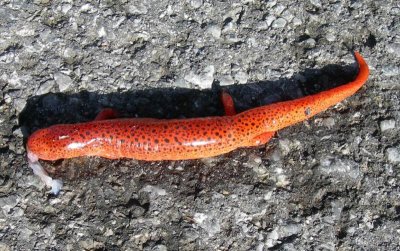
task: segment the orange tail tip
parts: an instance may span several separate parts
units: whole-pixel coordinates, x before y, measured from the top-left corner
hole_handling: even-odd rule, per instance
[[[369,74],[369,68],[366,62],[362,56],[361,56],[359,52],[356,51],[355,50],[354,55],[358,63],[359,67],[359,71],[358,75],[354,81],[358,81],[364,83],[365,83],[368,78]]]

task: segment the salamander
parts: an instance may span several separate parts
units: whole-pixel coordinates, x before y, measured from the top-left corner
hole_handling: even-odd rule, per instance
[[[27,153],[29,165],[33,170],[44,182],[48,186],[52,187],[52,193],[58,194],[62,185],[62,181],[52,179],[40,165],[39,160],[53,160],[86,156],[98,156],[111,159],[128,158],[150,161],[198,159],[220,155],[242,147],[251,147],[267,143],[276,131],[309,118],[325,110],[355,93],[368,80],[369,70],[368,65],[359,53],[355,51],[354,55],[358,63],[359,69],[358,73],[354,80],[343,85],[312,95],[293,100],[275,103],[236,113],[232,97],[226,92],[222,92],[221,98],[223,103],[226,115],[211,117],[183,119],[124,118],[116,118],[116,113],[111,109],[105,109],[98,115],[94,121],[74,124],[59,124],[35,131],[27,140]]]

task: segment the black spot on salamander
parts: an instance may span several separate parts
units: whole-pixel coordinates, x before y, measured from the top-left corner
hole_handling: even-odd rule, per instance
[[[180,146],[182,144],[177,137],[174,137],[175,142],[177,142]]]
[[[167,143],[171,142],[169,140],[169,139],[168,140],[167,138],[163,140]]]

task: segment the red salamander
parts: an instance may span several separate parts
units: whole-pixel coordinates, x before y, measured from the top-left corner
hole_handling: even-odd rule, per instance
[[[171,119],[173,120],[144,118],[112,119],[116,116],[111,109],[106,109],[98,115],[95,121],[75,124],[60,124],[36,131],[28,138],[27,147],[29,165],[34,171],[47,185],[52,187],[52,192],[56,194],[60,191],[61,181],[50,178],[38,162],[39,159],[48,160],[53,160],[83,156],[99,156],[112,159],[123,158],[131,158],[151,161],[196,159],[220,155],[241,147],[249,147],[267,143],[276,131],[309,118],[325,110],[353,94],[367,81],[369,73],[368,65],[359,53],[355,51],[355,57],[359,66],[359,73],[353,81],[332,89],[291,101],[280,102],[252,109],[236,114],[232,99],[227,93],[223,92],[222,99],[227,116],[184,119]]]

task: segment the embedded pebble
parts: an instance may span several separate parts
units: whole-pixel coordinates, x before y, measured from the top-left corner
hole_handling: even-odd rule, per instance
[[[160,188],[156,186],[148,185],[146,186],[141,190],[149,193],[150,193],[155,196],[165,196],[167,194],[165,190],[165,189]]]
[[[18,238],[21,240],[28,241],[33,237],[31,236],[35,233],[32,230],[26,227],[22,227],[24,228],[19,229],[19,234]]]
[[[398,146],[396,147],[391,147],[387,149],[386,150],[386,154],[389,161],[389,162],[394,163],[399,163],[400,161],[400,147]]]
[[[300,21],[302,20],[296,17],[294,17],[292,21],[292,22],[295,26],[299,26],[300,25],[304,22]]]
[[[328,128],[333,128],[335,124],[335,119],[331,117],[329,117],[322,120],[322,125]]]
[[[218,78],[219,82],[220,85],[223,86],[233,85],[234,84],[234,80],[231,75],[223,75]]]
[[[194,222],[203,229],[207,232],[210,237],[214,236],[216,234],[221,231],[219,220],[208,215],[201,213],[195,213],[193,217]]]
[[[98,31],[98,37],[101,38],[106,36],[107,34],[107,33],[104,27],[101,27]]]
[[[274,229],[267,235],[267,239],[266,243],[267,247],[271,248],[278,244],[282,243],[278,240],[289,237],[298,233],[301,231],[301,225],[297,224],[290,224],[288,225],[279,226]]]
[[[54,79],[57,84],[59,88],[60,92],[63,92],[69,89],[70,89],[71,86],[73,82],[71,78],[68,76],[60,72],[58,72],[54,74]]]
[[[27,27],[23,27],[23,28],[18,30],[16,33],[18,35],[24,37],[34,36],[35,34],[35,30],[31,28]]]
[[[400,67],[393,65],[387,65],[383,67],[382,68],[382,74],[387,77],[391,77],[396,76],[400,74]]]
[[[8,245],[4,243],[0,243],[0,250],[3,251],[10,251],[11,249],[9,245],[8,247]]]
[[[35,93],[37,95],[42,95],[48,93],[52,90],[55,85],[56,84],[54,80],[49,80],[44,82],[39,86],[39,87]]]
[[[13,131],[13,135],[20,138],[23,138],[23,135],[21,127],[19,127]]]
[[[13,101],[13,106],[16,110],[18,113],[22,111],[25,107],[27,102],[27,100],[23,98],[14,98]]]
[[[336,36],[334,34],[330,33],[329,33],[324,37],[328,40],[326,41],[333,42],[336,40]]]
[[[387,46],[387,51],[389,54],[394,56],[400,58],[400,43],[392,43],[388,45]]]
[[[323,173],[327,175],[339,175],[347,177],[353,179],[358,179],[360,176],[360,170],[359,165],[358,163],[351,160],[341,159],[337,157],[326,156],[320,160],[319,170]]]
[[[302,43],[306,48],[314,48],[316,44],[316,42],[313,38],[309,38]]]
[[[88,3],[81,6],[83,7],[80,8],[80,12],[85,13],[92,13],[96,12],[95,7],[92,5]]]
[[[394,129],[396,125],[396,124],[395,120],[391,119],[390,120],[386,120],[380,121],[380,128],[382,132],[387,130]]]
[[[208,26],[206,31],[207,33],[212,35],[214,38],[219,39],[221,36],[221,32],[222,32],[220,27],[217,25],[212,25]]]
[[[77,55],[77,53],[71,48],[66,48],[63,52],[62,57],[63,55],[63,57],[66,61],[66,62],[70,64],[74,62],[74,60]]]
[[[272,24],[276,19],[276,17],[272,15],[269,16],[268,15],[265,19],[266,27],[267,28],[272,25]]]
[[[293,19],[294,16],[293,15],[291,11],[287,9],[288,10],[286,10],[282,13],[282,17],[289,22]]]
[[[20,199],[18,196],[14,195],[9,195],[11,196],[5,197],[0,198],[0,206],[2,209],[4,214],[9,214],[14,207],[19,203]]]
[[[273,28],[284,28],[286,26],[287,22],[284,18],[279,18],[275,20],[272,25]]]
[[[214,80],[214,75],[215,69],[213,65],[209,65],[199,74],[195,74],[194,72],[190,72],[189,74],[185,76],[185,80],[192,83],[202,89],[212,88],[211,87]]]
[[[268,176],[268,169],[263,165],[259,165],[260,164],[256,165],[253,165],[253,168],[252,169],[258,177],[262,179]]]
[[[290,181],[289,181],[287,176],[283,174],[280,174],[275,177],[276,178],[275,181],[277,182],[274,184],[278,187],[285,187],[289,185],[290,183]]]
[[[282,159],[282,153],[280,149],[278,148],[277,148],[271,153],[270,157],[272,161],[277,162],[281,161]]]
[[[242,71],[237,72],[234,76],[234,78],[239,84],[243,84],[247,83],[249,75],[248,77],[248,74]]]
[[[290,140],[286,139],[280,139],[278,143],[279,143],[279,147],[283,156],[287,155],[290,152],[292,147],[291,148],[292,142],[291,144]]]
[[[178,78],[171,84],[174,86],[184,88],[190,88],[191,86],[190,82],[187,81],[183,78]]]
[[[200,8],[203,4],[203,0],[190,0],[190,1],[191,8],[192,6],[195,10],[196,9]]]
[[[79,242],[79,246],[85,250],[104,250],[105,245],[103,243],[96,241],[92,239],[87,239]]]
[[[274,10],[274,14],[277,15],[281,15],[282,13],[286,8],[284,5],[280,5],[280,4],[276,6],[275,5],[273,12]]]
[[[322,4],[320,0],[310,0],[310,3],[316,7],[321,8],[322,8]]]
[[[136,4],[129,4],[127,10],[128,13],[132,15],[143,15],[147,14],[149,10],[148,9],[143,2],[138,1]]]
[[[167,246],[160,244],[158,245],[153,248],[152,247],[152,251],[168,251],[168,250]]]

